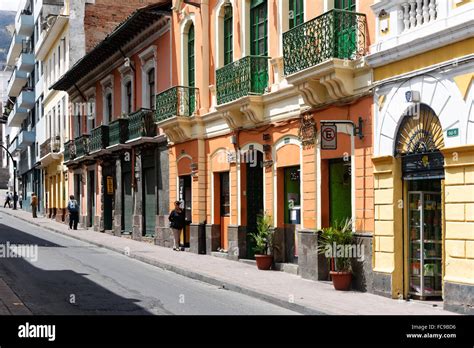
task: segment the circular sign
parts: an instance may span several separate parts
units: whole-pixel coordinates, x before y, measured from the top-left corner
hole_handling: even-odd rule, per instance
[[[335,139],[336,135],[336,133],[334,129],[328,127],[323,130],[322,135],[325,141],[331,141]]]

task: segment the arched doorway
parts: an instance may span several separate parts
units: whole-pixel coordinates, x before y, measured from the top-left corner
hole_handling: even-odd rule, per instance
[[[401,162],[404,198],[403,210],[404,224],[404,279],[405,296],[423,299],[441,297],[442,293],[442,282],[443,264],[442,260],[443,240],[442,215],[443,217],[442,197],[444,174],[444,157],[440,151],[444,146],[443,132],[441,124],[434,111],[428,106],[424,104],[419,104],[407,111],[402,119],[399,127],[395,144],[395,156],[400,157]]]

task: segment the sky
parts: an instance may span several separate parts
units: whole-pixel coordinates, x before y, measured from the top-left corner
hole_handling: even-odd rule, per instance
[[[0,0],[0,10],[16,11],[18,8],[19,4],[21,0]]]

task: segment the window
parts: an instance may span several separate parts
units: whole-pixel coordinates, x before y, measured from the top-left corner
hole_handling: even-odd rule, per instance
[[[58,137],[61,133],[61,103],[59,102],[57,106],[58,113],[57,116],[57,122],[55,132],[55,136],[58,135]]]
[[[289,29],[291,29],[303,23],[304,23],[304,5],[303,0],[289,0]]]
[[[61,42],[58,46],[58,73],[60,76],[61,72]]]
[[[194,26],[192,23],[191,25],[188,32],[188,44],[187,42],[188,48],[188,86],[191,87],[195,87],[195,39]]]
[[[232,6],[225,7],[224,22],[224,65],[230,64],[233,60],[233,19]]]
[[[96,127],[96,122],[95,124],[96,119],[95,110],[95,98],[94,100],[93,98],[88,100],[87,105],[87,111],[86,109],[88,120],[89,120],[88,125],[88,133],[90,133],[90,131]],[[110,96],[110,113],[108,116],[108,120],[111,120],[112,116],[112,95],[111,93],[107,96]],[[109,105],[106,106],[109,107]]]
[[[149,102],[149,108],[152,109],[154,108],[155,85],[155,69],[153,68],[149,70],[148,75],[148,85],[149,99],[148,104]]]
[[[52,70],[52,82],[54,83],[56,80],[56,55],[57,54],[53,53]]]
[[[252,0],[251,7],[251,49],[251,55],[260,56],[266,56],[268,51],[267,44],[267,0]]]
[[[111,124],[109,123],[112,122],[113,115],[112,117],[113,110],[112,112],[112,93],[108,93],[106,96],[106,101],[105,99],[106,105],[106,115],[105,115],[107,122],[107,124]]]
[[[132,85],[131,81],[130,81],[126,83],[125,88],[126,103],[125,108],[126,113],[129,114],[132,112]]]

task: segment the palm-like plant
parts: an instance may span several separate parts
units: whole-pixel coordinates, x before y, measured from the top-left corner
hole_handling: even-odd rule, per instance
[[[255,241],[255,247],[253,248],[256,254],[263,255],[271,255],[273,246],[272,217],[266,213],[263,215],[259,215],[257,218],[257,231],[250,234],[251,238]]]
[[[353,244],[353,236],[352,219],[348,218],[342,221],[336,221],[332,227],[323,228],[320,237],[320,242],[318,247],[318,251],[323,254],[327,253],[328,250],[332,250],[332,257],[335,261],[335,270],[340,271],[347,272],[351,271],[351,260],[347,255],[335,257],[336,250],[338,247],[345,249],[345,246]]]

